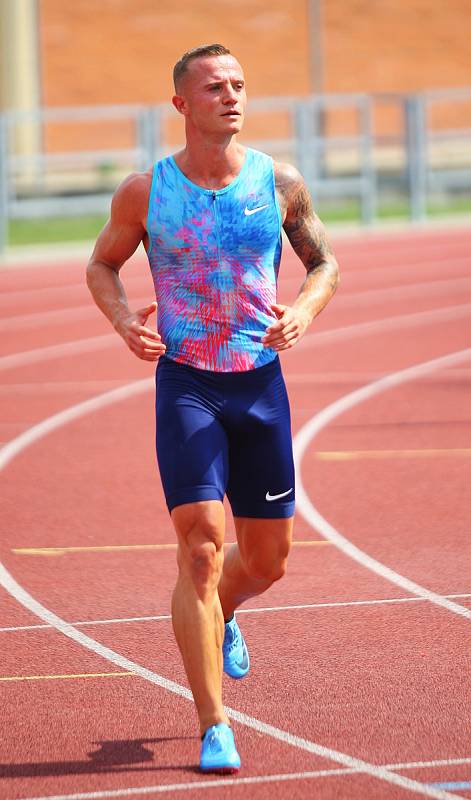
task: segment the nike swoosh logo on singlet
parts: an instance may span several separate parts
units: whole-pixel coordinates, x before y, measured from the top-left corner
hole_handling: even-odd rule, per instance
[[[280,494],[274,495],[270,495],[269,491],[267,491],[266,496],[266,501],[270,502],[284,497],[290,494],[293,490],[293,488],[290,488],[289,490]]]
[[[253,209],[249,209],[245,206],[244,213],[247,217],[248,216],[256,213],[267,208],[269,204],[266,204],[259,207],[257,207]]]

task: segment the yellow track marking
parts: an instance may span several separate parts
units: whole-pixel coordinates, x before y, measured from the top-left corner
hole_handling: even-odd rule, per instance
[[[175,542],[170,544],[124,545],[94,546],[49,547],[39,548],[12,548],[12,552],[16,554],[27,555],[50,555],[55,556],[70,553],[99,552],[114,552],[136,550],[157,550],[176,549],[177,545]]]
[[[33,548],[12,548],[13,554],[22,555],[57,556],[73,553],[100,552],[102,553],[138,550],[176,550],[178,544],[174,543],[169,544],[125,545],[91,546],[55,547]],[[299,540],[291,542],[293,546],[304,546],[329,545],[332,543],[327,540],[308,540],[306,541]],[[229,547],[234,542],[227,542],[224,546]]]
[[[292,546],[319,546],[330,545],[333,543],[328,540],[292,540]]]
[[[447,457],[471,457],[471,448],[457,448],[455,449],[416,449],[394,450],[364,450],[342,451],[319,451],[313,455],[319,460],[332,461],[341,461],[365,459],[389,459]]]
[[[136,677],[136,674],[132,672],[111,672],[107,673],[90,673],[68,674],[44,675],[22,676],[8,676],[0,677],[0,682],[29,681],[46,680],[69,679],[90,678],[113,677],[127,677],[131,676]]]

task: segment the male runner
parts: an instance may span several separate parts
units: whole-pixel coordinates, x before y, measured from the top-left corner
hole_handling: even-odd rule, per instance
[[[269,156],[238,144],[235,137],[242,128],[246,103],[244,76],[241,66],[223,45],[209,45],[187,52],[174,67],[175,95],[172,103],[185,120],[186,144],[182,151],[160,161],[147,173],[130,175],[117,189],[112,202],[111,217],[99,237],[88,267],[88,284],[97,304],[138,358],[157,362],[157,452],[162,482],[178,541],[178,577],[172,600],[173,626],[200,721],[202,739],[200,766],[203,771],[235,772],[241,762],[222,702],[222,671],[241,679],[249,669],[249,654],[233,613],[244,600],[259,594],[283,576],[290,547],[294,509],[294,477],[288,401],[277,354],[295,345],[335,291],[339,270],[302,178],[292,166],[274,163]],[[129,308],[118,272],[142,241],[148,255],[158,302],[157,332],[146,323],[157,303],[133,312]],[[281,252],[281,226],[308,272],[295,302],[289,307],[276,302],[276,284]],[[237,541],[223,559],[225,517],[222,500],[227,493],[234,517]]]

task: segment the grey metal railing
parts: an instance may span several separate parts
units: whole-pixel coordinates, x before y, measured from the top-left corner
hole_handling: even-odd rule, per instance
[[[471,192],[471,88],[453,90],[439,90],[407,95],[334,94],[321,96],[262,98],[253,100],[249,105],[245,142],[278,158],[296,164],[305,177],[317,205],[351,199],[358,203],[362,223],[369,224],[376,220],[384,187],[396,187],[409,205],[409,217],[415,221],[425,218],[432,193]],[[8,223],[13,219],[89,214],[107,211],[113,191],[119,179],[132,170],[147,170],[152,163],[182,145],[183,129],[171,132],[177,116],[170,105],[147,106],[129,105],[43,109],[37,113],[7,112],[0,114],[0,252],[8,242]],[[387,135],[376,130],[376,119],[384,102],[395,108],[399,122],[395,131]],[[441,104],[452,108],[454,124],[446,128],[434,126],[433,113]],[[27,130],[32,135],[20,141],[19,132]],[[90,125],[100,141],[96,147]],[[339,124],[338,113],[349,121]],[[445,152],[455,152],[451,163]],[[461,156],[456,160],[457,142]],[[103,136],[106,130],[110,131],[109,139]]]

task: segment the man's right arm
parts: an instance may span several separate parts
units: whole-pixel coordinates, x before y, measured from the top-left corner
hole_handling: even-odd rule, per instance
[[[166,350],[158,333],[145,325],[148,316],[156,310],[155,301],[145,308],[132,312],[129,307],[125,291],[119,276],[119,272],[124,263],[130,258],[146,235],[145,225],[150,185],[150,174],[132,174],[121,183],[114,195],[111,207],[111,216],[98,238],[87,268],[87,284],[97,305],[109,320],[134,354],[143,360],[156,361]]]

